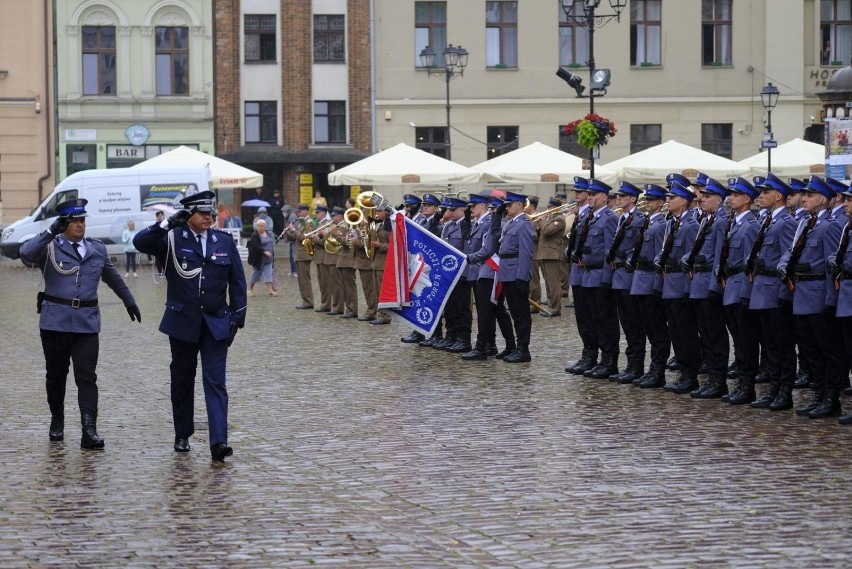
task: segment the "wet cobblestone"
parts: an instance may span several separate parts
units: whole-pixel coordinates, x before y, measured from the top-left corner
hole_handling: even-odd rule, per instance
[[[238,336],[229,359],[230,437],[235,456],[222,466],[209,461],[200,385],[196,395],[197,432],[188,455],[174,454],[168,387],[168,341],[157,329],[165,293],[146,266],[130,284],[143,313],[143,324],[131,323],[117,298],[105,287],[100,294],[104,325],[101,336],[99,433],[107,440],[103,453],[79,450],[74,381],[68,382],[66,441],[48,443],[43,361],[34,306],[38,274],[7,261],[0,262],[0,406],[3,422],[0,452],[0,557],[1,567],[275,567],[650,567],[847,567],[852,549],[849,521],[850,430],[835,423],[760,411],[566,375],[563,366],[580,351],[572,315],[533,321],[532,363],[509,366],[496,361],[462,363],[456,356],[401,344],[402,325],[376,326],[293,309],[298,300],[295,280],[279,273],[281,298],[250,298],[248,325]]]

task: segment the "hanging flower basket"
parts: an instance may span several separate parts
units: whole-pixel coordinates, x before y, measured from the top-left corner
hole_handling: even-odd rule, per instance
[[[596,114],[587,114],[584,119],[574,121],[566,125],[565,130],[565,135],[570,136],[576,134],[579,144],[589,149],[592,149],[597,146],[607,144],[609,138],[616,134],[617,130],[613,122]]]

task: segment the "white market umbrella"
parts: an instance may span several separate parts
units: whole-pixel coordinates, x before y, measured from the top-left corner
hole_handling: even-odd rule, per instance
[[[416,148],[401,143],[328,174],[328,182],[330,186],[353,185],[385,186],[394,185],[428,185],[473,184],[480,180],[481,174],[474,170]]]
[[[778,146],[771,151],[772,165],[772,172],[781,177],[809,178],[812,166],[825,166],[825,145],[813,143],[800,138],[796,138]],[[765,175],[768,169],[768,151],[763,151],[739,162],[740,164],[749,168],[752,175]]]
[[[225,189],[263,187],[263,175],[247,168],[212,155],[183,146],[179,146],[167,152],[151,158],[133,167],[136,168],[154,168],[166,165],[197,165],[208,166],[211,177],[210,183],[212,188]]]
[[[241,204],[242,207],[270,207],[271,205],[266,201],[259,199],[251,199],[243,202]]]
[[[502,181],[519,184],[540,184],[547,183],[574,184],[574,176],[590,177],[589,169],[582,169],[583,159],[539,142],[535,142],[500,156],[475,165],[470,168],[485,174],[490,181]],[[616,184],[616,173],[607,167],[596,165],[594,177],[610,185]]]
[[[619,179],[629,181],[635,184],[659,183],[670,173],[680,173],[688,171],[702,172],[719,181],[725,181],[729,178],[749,174],[749,168],[733,161],[673,140],[666,142],[606,164],[605,167],[614,171]]]

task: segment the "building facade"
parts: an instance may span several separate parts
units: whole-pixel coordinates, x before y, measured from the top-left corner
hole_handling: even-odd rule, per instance
[[[54,117],[52,105],[53,78],[52,23],[51,1],[44,0],[25,2],[0,2],[0,225],[5,225],[28,214],[44,195],[52,191],[55,176],[54,155]]]
[[[831,74],[852,58],[852,0],[630,0],[621,16],[596,29],[594,37],[595,67],[611,69],[611,81],[605,96],[595,97],[595,112],[614,121],[619,131],[601,151],[600,164],[671,139],[738,160],[757,153],[765,131],[765,113],[759,92],[770,81],[781,91],[778,103],[771,116],[775,140],[782,142],[807,135],[817,139],[822,107],[815,94],[824,89]],[[588,90],[588,30],[566,19],[559,0],[406,1],[375,0],[377,149],[384,149],[402,141],[440,154],[446,135],[446,91],[443,77],[429,77],[418,54],[429,44],[439,55],[448,44],[463,46],[470,55],[463,76],[450,81],[452,160],[469,166],[536,140],[581,156],[586,151],[562,134],[564,125],[589,113],[589,98],[578,98],[574,90],[554,75],[560,66],[580,76]],[[614,13],[606,0],[598,7],[598,14]]]
[[[212,2],[200,0],[66,0],[57,3],[56,24],[58,179],[86,169],[128,167],[183,144],[210,153],[214,152],[213,38],[214,34]]]
[[[319,191],[330,204],[342,206],[351,189],[327,186],[327,173],[369,155],[372,149],[372,117],[370,3],[360,0],[216,0],[216,80],[217,121],[216,138],[218,155],[262,173],[264,177],[263,197],[271,197],[273,190],[281,190],[286,203],[308,202]]]

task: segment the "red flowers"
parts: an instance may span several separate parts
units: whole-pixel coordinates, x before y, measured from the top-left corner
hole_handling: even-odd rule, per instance
[[[596,146],[606,144],[609,137],[613,136],[618,132],[613,122],[596,114],[588,114],[581,120],[577,120],[567,124],[565,128],[565,132],[568,136],[576,134],[579,143],[585,147],[590,149]]]

